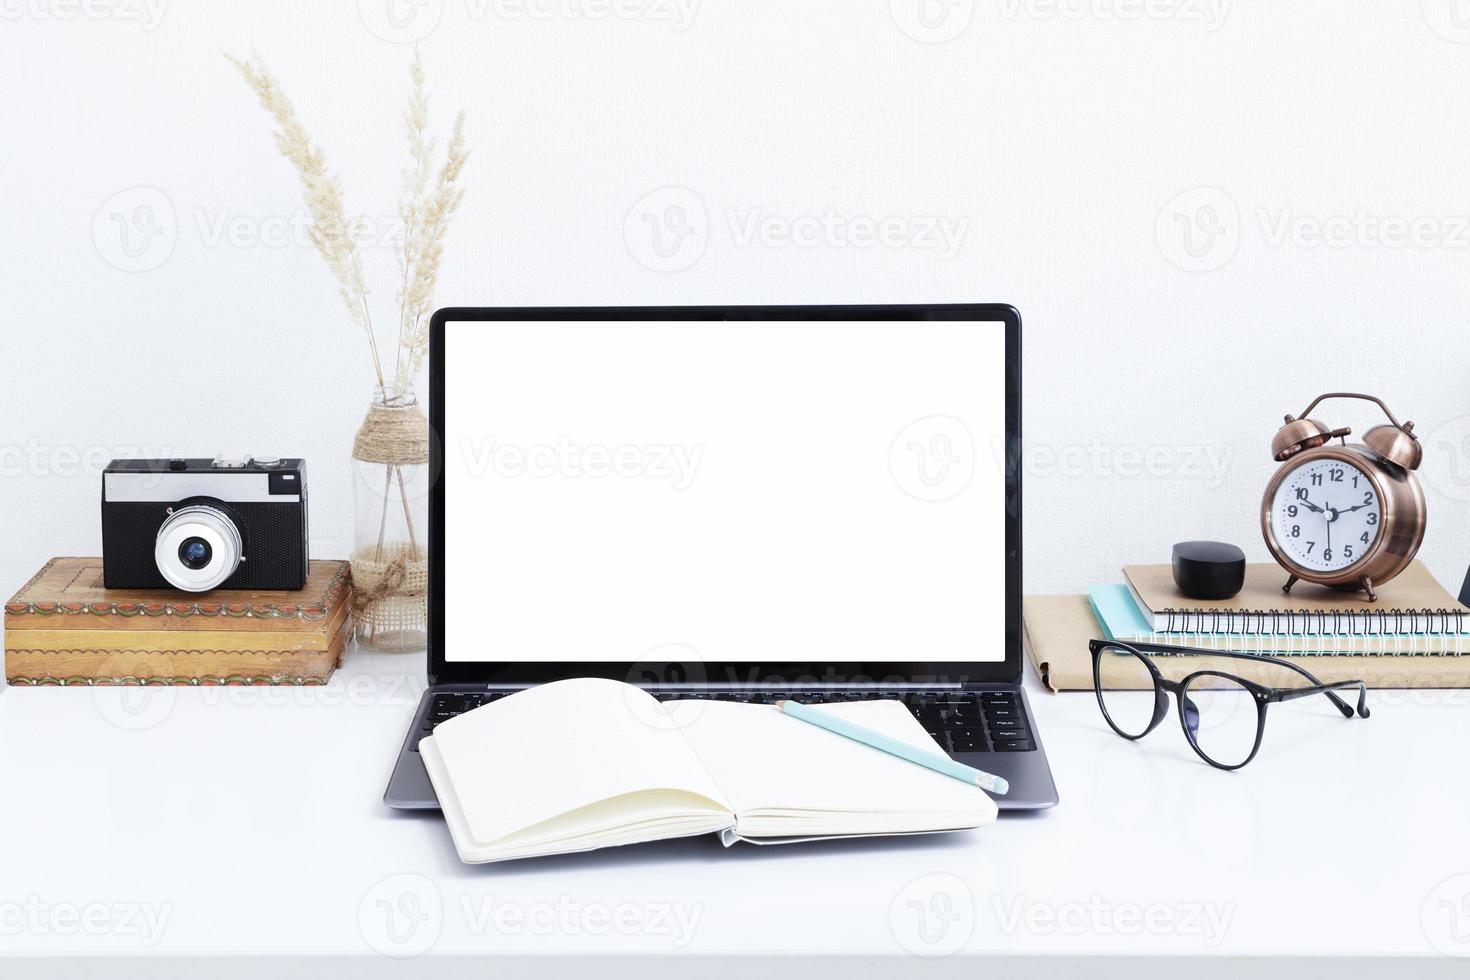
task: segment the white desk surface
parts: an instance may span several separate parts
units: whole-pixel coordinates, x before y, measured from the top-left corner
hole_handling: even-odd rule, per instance
[[[1105,731],[1091,695],[1046,695],[1029,680],[1033,709],[1063,799],[1059,808],[957,836],[726,850],[710,837],[521,863],[462,866],[437,815],[397,815],[380,803],[385,782],[424,683],[423,657],[353,654],[328,686],[316,689],[4,689],[0,708],[0,976],[29,976],[320,975],[329,964],[360,976],[669,976],[950,974],[978,967],[1021,977],[1082,971],[1131,978],[1236,976],[1246,956],[1265,975],[1338,975],[1470,975],[1470,924],[1470,692],[1372,692],[1372,719],[1345,721],[1322,699],[1272,706],[1261,756],[1241,773],[1219,773],[1197,760],[1172,721],[1136,745]]]

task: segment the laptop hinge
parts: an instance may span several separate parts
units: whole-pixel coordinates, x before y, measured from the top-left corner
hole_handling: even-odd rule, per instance
[[[735,692],[761,689],[781,691],[810,691],[867,689],[897,691],[963,690],[966,685],[960,683],[922,682],[848,683],[829,682],[783,683],[772,681],[756,681],[752,682],[721,682],[642,684],[636,686],[657,688],[662,690],[727,691]]]
[[[801,684],[756,682],[752,683],[676,683],[658,684],[640,683],[633,686],[652,689],[675,691],[724,691],[733,692],[767,690],[776,691],[835,691],[867,689],[889,691],[932,691],[961,690],[984,685],[952,683],[916,683],[908,682],[843,684],[839,683]],[[434,686],[442,688],[461,688],[487,690],[517,690],[540,686],[543,682],[523,683],[502,683],[468,682]]]
[[[828,691],[873,690],[907,692],[960,691],[1010,683],[1005,681],[965,682],[928,682],[844,683],[708,682],[700,683],[667,683],[661,684],[641,683],[634,685],[642,688],[671,691],[710,692],[779,691]],[[482,690],[519,690],[540,686],[542,682],[524,683],[502,683],[469,682],[436,686],[443,688]]]

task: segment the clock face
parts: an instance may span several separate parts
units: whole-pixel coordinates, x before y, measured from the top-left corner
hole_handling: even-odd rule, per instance
[[[1381,530],[1382,503],[1370,479],[1358,466],[1333,458],[1322,458],[1303,462],[1288,473],[1277,488],[1272,504],[1271,525],[1276,543],[1290,560],[1305,569],[1326,573],[1342,571],[1362,560],[1370,551]]]

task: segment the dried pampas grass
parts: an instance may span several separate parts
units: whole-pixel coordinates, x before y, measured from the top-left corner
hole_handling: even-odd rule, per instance
[[[417,215],[418,221],[414,236],[416,246],[412,261],[413,272],[402,306],[402,330],[399,349],[404,361],[400,364],[400,376],[416,377],[428,350],[429,319],[432,311],[432,300],[443,252],[443,243],[450,218],[462,200],[463,192],[457,184],[467,156],[463,136],[464,114],[460,113],[456,120],[445,158],[436,180],[433,192]]]
[[[431,194],[428,187],[434,143],[425,137],[428,102],[420,58],[416,50],[411,73],[413,88],[405,115],[411,165],[404,173],[404,197],[399,208],[404,224],[404,238],[397,254],[403,281],[398,297],[400,312],[397,376],[403,380],[417,377],[428,349],[428,326],[448,222],[464,195],[458,184],[467,156],[463,136],[464,113],[458,115],[445,156]]]
[[[421,58],[416,50],[410,71],[411,89],[404,121],[411,162],[404,172],[399,212],[403,225],[401,240],[395,251],[401,277],[396,296],[399,307],[399,327],[392,376],[386,375],[371,315],[357,240],[362,220],[346,216],[341,180],[327,169],[323,152],[311,142],[290,101],[257,55],[246,61],[227,55],[278,127],[275,133],[276,147],[296,169],[311,218],[308,236],[336,279],[344,304],[367,338],[377,383],[384,388],[390,381],[402,390],[413,386],[428,350],[428,323],[449,220],[464,195],[458,183],[467,157],[463,135],[464,114],[459,113],[443,161],[431,186],[435,141],[428,137],[429,102]]]

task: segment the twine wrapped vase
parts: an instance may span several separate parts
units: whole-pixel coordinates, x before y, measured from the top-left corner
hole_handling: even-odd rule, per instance
[[[362,646],[381,651],[400,652],[423,650],[427,644],[428,535],[427,518],[430,449],[428,421],[411,389],[380,386],[354,442],[355,496],[355,544],[352,564],[356,640]]]

